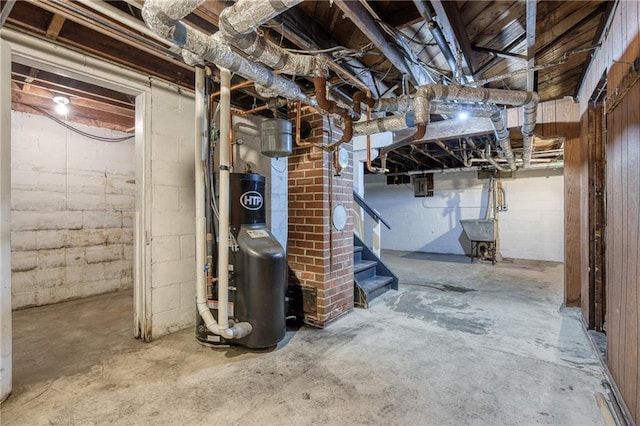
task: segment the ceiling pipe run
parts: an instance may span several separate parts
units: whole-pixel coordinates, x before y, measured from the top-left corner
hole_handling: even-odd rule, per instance
[[[465,106],[452,102],[468,102],[479,103],[479,108],[474,108],[469,114],[480,114],[491,119],[499,143],[503,154],[509,163],[509,169],[515,170],[515,162],[503,116],[497,105],[523,106],[523,119],[522,132],[524,136],[523,159],[523,168],[529,167],[533,142],[533,132],[535,128],[537,107],[539,99],[537,93],[528,91],[514,91],[508,90],[427,84],[418,88],[417,92],[413,97],[403,96],[393,99],[378,99],[373,108],[379,111],[398,111],[402,114],[354,124],[354,134],[363,135],[389,131],[398,131],[420,124],[427,124],[429,120],[429,114],[440,111],[444,114],[453,112],[452,108],[460,111]],[[446,106],[437,106],[439,102],[451,102]]]
[[[249,0],[239,0],[233,5],[224,9],[219,16],[219,31],[223,38],[255,60],[260,62],[272,68],[280,70],[286,74],[302,76],[326,76],[325,64],[321,56],[295,54],[287,51],[261,36],[255,31],[258,27],[279,14],[300,3],[303,0],[284,0],[277,2]]]
[[[147,25],[158,35],[170,41],[197,59],[213,63],[220,67],[228,69],[266,89],[274,95],[294,100],[299,100],[307,104],[315,106],[315,101],[311,99],[292,81],[275,74],[264,66],[241,56],[232,51],[228,43],[222,34],[218,32],[210,36],[179,21],[201,4],[202,0],[167,1],[161,0],[146,0],[142,9],[142,15]]]
[[[458,75],[458,66],[456,60],[450,47],[446,40],[444,35],[440,27],[435,20],[435,16],[431,12],[423,0],[414,0],[415,7],[425,22],[435,41],[446,60],[452,72],[453,80],[461,80]]]

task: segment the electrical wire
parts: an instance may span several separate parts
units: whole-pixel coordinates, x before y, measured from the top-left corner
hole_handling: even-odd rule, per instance
[[[134,135],[116,138],[112,138],[95,135],[85,132],[64,122],[64,121],[59,119],[45,110],[40,108],[36,106],[29,105],[29,107],[37,111],[58,124],[80,135],[97,141],[113,143],[123,142],[128,140],[134,138]]]

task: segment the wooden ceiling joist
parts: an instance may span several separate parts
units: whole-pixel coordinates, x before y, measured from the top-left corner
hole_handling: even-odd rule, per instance
[[[415,85],[419,86],[425,84],[430,83],[431,79],[425,69],[408,61],[399,48],[392,44],[388,43],[384,35],[365,8],[359,2],[344,0],[334,0],[347,17],[367,36],[376,47],[399,71],[408,76],[411,82]]]
[[[464,69],[466,67],[465,74],[469,75],[473,75],[474,71],[477,67],[475,55],[472,49],[470,40],[459,10],[455,1],[443,0],[432,0],[431,2],[435,10],[438,21],[442,28],[450,43],[457,44],[462,54],[462,63]]]

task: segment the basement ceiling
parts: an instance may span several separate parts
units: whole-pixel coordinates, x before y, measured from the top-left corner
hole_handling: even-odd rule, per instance
[[[615,4],[610,1],[456,1],[334,0],[330,1],[304,1],[262,27],[264,35],[282,46],[297,51],[321,53],[332,61],[332,71],[340,68],[368,87],[374,97],[412,94],[417,86],[431,81],[443,84],[471,84],[483,87],[517,90],[534,89],[543,101],[575,97]],[[8,14],[4,27],[31,34],[189,88],[194,86],[193,68],[185,64],[174,48],[145,31],[140,10],[143,1],[134,0],[101,2],[57,0],[17,1],[2,0],[2,15]],[[64,79],[57,75],[14,64],[13,73],[13,101],[17,108],[41,107],[49,92],[69,93],[73,102],[83,106],[85,117],[69,117],[123,130],[132,128],[133,103],[119,94]],[[402,172],[463,166],[463,150],[475,145],[479,148],[496,142],[492,134],[439,141],[427,141],[398,149],[389,154],[387,166],[391,171]],[[233,2],[206,1],[185,20],[207,33],[216,32],[220,11]],[[232,102],[237,108],[248,109],[267,102],[248,85],[233,92]],[[332,72],[329,84],[336,98],[346,100],[358,89],[350,78]],[[559,148],[557,143],[538,144],[534,148],[546,152]],[[303,78],[296,78],[303,89],[313,92],[313,84]],[[518,150],[520,133],[512,130],[514,152]],[[450,51],[449,55],[437,41],[439,32]],[[233,83],[242,82],[237,76]]]

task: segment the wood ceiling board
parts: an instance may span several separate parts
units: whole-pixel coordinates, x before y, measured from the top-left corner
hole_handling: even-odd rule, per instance
[[[524,26],[524,22],[519,19],[508,24],[501,32],[494,35],[489,35],[479,38],[477,42],[474,42],[475,45],[497,50],[505,50],[517,53],[524,53],[515,50],[509,46],[513,46],[514,42],[519,45],[518,41],[524,34],[526,38],[526,30]]]
[[[103,111],[72,104],[69,105],[70,111],[68,119],[75,120],[81,119],[104,124],[100,127],[104,127],[110,123],[109,129],[116,125],[120,129],[132,128],[135,124],[135,120],[133,117],[129,118]],[[53,115],[58,116],[55,110],[56,105],[48,98],[13,90],[12,93],[12,103],[30,107],[37,107],[46,111]]]
[[[602,12],[607,7],[601,2],[573,2],[569,1],[564,3],[562,7],[558,8],[559,17],[553,16],[549,17],[544,15],[539,11],[541,20],[538,25],[536,41],[536,54],[544,52],[545,48],[551,44],[557,43],[557,39],[566,36],[570,37],[573,30],[578,28],[588,17],[595,18],[595,14]]]
[[[72,104],[96,110],[108,112],[117,116],[121,116],[124,119],[134,119],[135,113],[135,107],[124,108],[106,102],[102,102],[90,99],[80,96],[76,96],[60,91],[53,91],[46,88],[37,86],[34,84],[29,84],[30,89],[28,94],[40,97],[53,104],[53,97],[60,94],[69,96],[70,100]]]
[[[53,13],[44,11],[31,2],[23,1],[17,1],[12,10],[7,21],[11,23],[28,29],[32,29],[39,34],[45,34],[50,22],[53,17]]]
[[[599,26],[598,19],[593,19],[582,24],[571,32],[571,36],[567,35],[558,39],[554,42],[547,45],[543,51],[539,51],[536,55],[536,63],[541,64],[550,63],[560,59],[566,54],[585,48],[592,47],[591,42],[595,35],[595,33]]]
[[[387,24],[397,29],[402,29],[422,21],[422,18],[412,1],[387,1],[378,1],[369,1],[368,4]]]
[[[64,87],[70,90],[85,94],[85,96],[90,98],[95,97],[95,100],[102,100],[118,104],[121,106],[133,106],[134,101],[127,95],[120,92],[63,76],[46,71],[38,70],[38,74],[36,81],[45,82],[54,86]],[[33,68],[14,62],[12,65],[12,73],[19,75],[26,75],[30,74]]]
[[[503,33],[506,28],[515,22],[519,22],[524,29],[524,21],[525,7],[522,2],[493,2],[489,5],[483,2],[477,2],[485,5],[486,9],[480,10],[481,14],[478,15],[467,24],[467,30],[472,44],[483,46],[487,45],[488,41],[494,39],[498,36]],[[509,39],[505,37],[503,46],[509,43]]]
[[[152,55],[105,36],[91,29],[70,21],[62,29],[58,40],[66,44],[92,53],[106,59],[152,75],[161,77],[165,79],[187,87],[194,88],[194,72],[189,72],[182,67],[177,67]]]
[[[473,74],[477,68],[476,53],[472,50],[470,40],[464,23],[461,18],[457,3],[449,0],[431,0],[437,16],[438,22],[446,36],[447,40],[451,43],[452,39],[456,41],[462,53],[462,58],[463,66],[466,68],[469,75]]]

